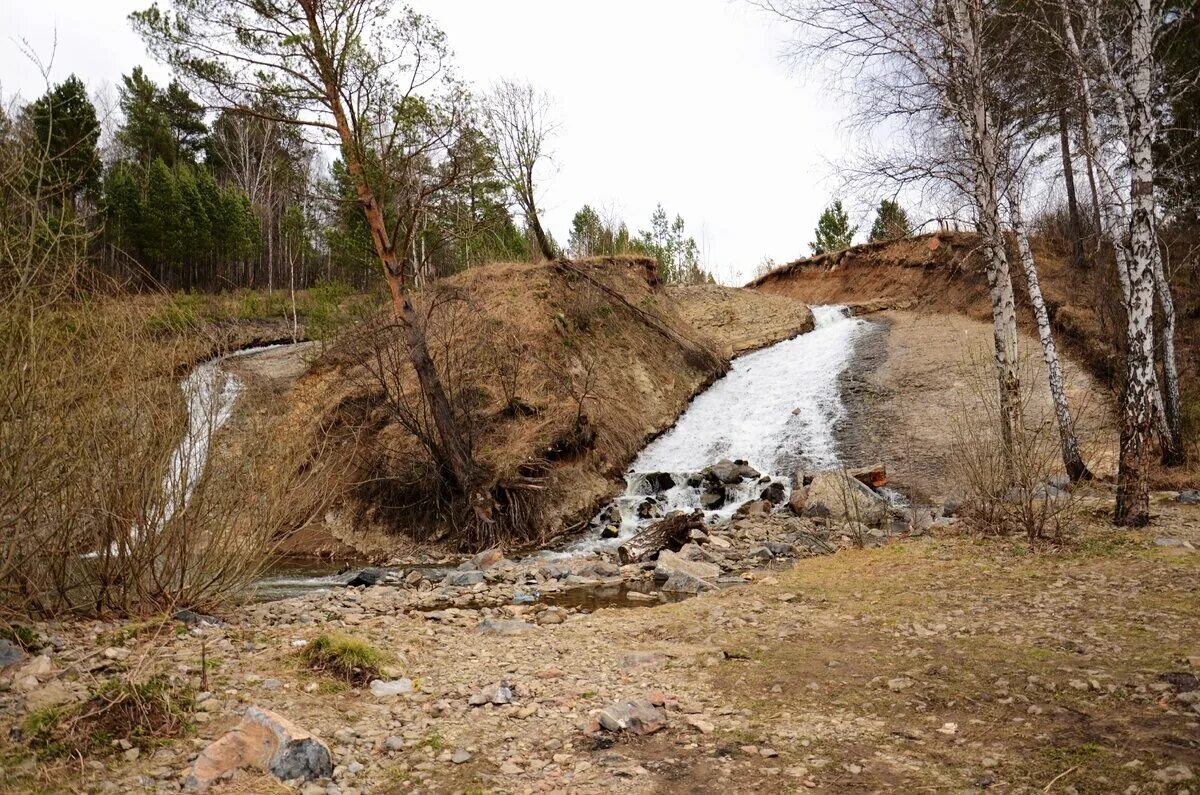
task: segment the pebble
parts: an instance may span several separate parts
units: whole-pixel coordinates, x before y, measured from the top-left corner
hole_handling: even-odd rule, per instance
[[[469,761],[473,757],[470,753],[463,749],[459,749],[454,752],[451,757],[450,760],[453,764],[460,765]]]

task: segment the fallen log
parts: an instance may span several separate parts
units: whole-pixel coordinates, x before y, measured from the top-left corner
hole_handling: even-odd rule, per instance
[[[705,526],[703,511],[698,510],[690,514],[676,512],[653,524],[631,538],[617,549],[622,565],[644,561],[664,548],[671,548],[676,551],[688,541],[689,533],[693,530],[703,530]]]

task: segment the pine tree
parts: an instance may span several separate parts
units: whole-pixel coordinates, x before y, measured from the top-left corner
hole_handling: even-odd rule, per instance
[[[825,209],[819,219],[815,232],[815,241],[809,244],[813,254],[819,254],[844,249],[849,247],[858,228],[850,225],[848,214],[844,209],[840,199],[836,199],[829,207]]]
[[[138,235],[140,252],[148,265],[157,265],[152,270],[162,282],[179,262],[182,249],[180,242],[180,220],[183,213],[183,201],[174,175],[162,158],[154,158],[148,169],[140,208]]]
[[[70,203],[78,194],[95,195],[100,185],[101,167],[97,145],[100,133],[95,109],[81,80],[72,74],[67,80],[53,87],[44,95],[30,105],[27,112],[38,145],[46,154],[46,167],[39,172],[37,187],[59,202]]]
[[[869,242],[877,242],[898,239],[910,236],[912,232],[910,221],[905,210],[895,201],[883,198],[877,211],[877,215],[868,239]]]

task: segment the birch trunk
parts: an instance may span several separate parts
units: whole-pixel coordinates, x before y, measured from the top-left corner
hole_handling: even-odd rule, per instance
[[[1002,437],[1011,460],[1014,445],[1023,429],[1018,366],[1017,328],[1014,295],[1008,261],[1001,232],[998,201],[999,148],[986,94],[987,77],[984,73],[981,33],[983,9],[979,0],[953,0],[950,4],[951,13],[946,21],[948,38],[958,51],[962,62],[951,66],[963,88],[962,96],[955,104],[955,111],[969,151],[973,173],[973,189],[983,247],[984,261],[992,308],[995,355],[999,392]]]
[[[1151,148],[1145,152],[1151,246],[1149,253],[1156,295],[1163,310],[1163,343],[1162,347],[1164,391],[1158,382],[1157,370],[1153,371],[1154,380],[1153,397],[1155,408],[1155,420],[1162,442],[1163,462],[1172,465],[1182,463],[1185,457],[1183,441],[1180,392],[1174,342],[1175,330],[1175,317],[1173,301],[1165,274],[1161,249],[1158,244],[1153,187],[1154,167]],[[1095,6],[1086,10],[1085,33],[1098,40],[1096,49],[1103,75],[1110,89],[1120,133],[1127,144],[1131,163],[1135,155],[1134,131],[1135,123],[1146,125],[1139,134],[1146,137],[1152,147],[1155,125],[1148,92],[1138,99],[1138,82],[1144,78],[1138,71],[1144,67],[1145,91],[1153,92],[1153,11],[1151,5],[1145,9],[1147,45],[1144,64],[1133,59],[1134,76],[1129,90],[1130,102],[1126,102],[1126,89],[1109,56],[1107,47],[1100,37],[1100,29]],[[1142,112],[1138,107],[1145,109],[1144,118],[1138,123],[1133,116]],[[1139,183],[1135,176],[1132,180],[1131,198]],[[1132,35],[1139,35],[1135,19]]]
[[[1153,137],[1153,121],[1151,105],[1152,27],[1150,0],[1129,0],[1128,7],[1131,16],[1130,47],[1131,68],[1128,151],[1131,183],[1130,252],[1129,272],[1130,298],[1128,306],[1126,383],[1124,392],[1115,522],[1120,525],[1143,526],[1149,522],[1148,470],[1150,464],[1149,445],[1155,407],[1153,398],[1154,378],[1153,302],[1154,298],[1153,250],[1157,247],[1154,231],[1153,164],[1151,149]]]
[[[1182,414],[1182,405],[1175,346],[1176,320],[1173,299],[1161,255],[1156,242],[1155,249],[1160,255],[1153,258],[1153,273],[1157,297],[1162,310],[1162,354],[1164,386],[1164,411],[1167,428],[1167,442],[1164,446],[1162,460],[1165,465],[1178,466],[1186,462],[1186,449],[1183,443]]]
[[[1010,193],[1009,199],[1012,224],[1022,268],[1025,272],[1028,290],[1041,344],[1059,431],[1064,466],[1071,481],[1090,480],[1092,475],[1083,460],[1066,394],[1062,369],[1035,263],[1024,222],[1019,200],[1015,193]]]

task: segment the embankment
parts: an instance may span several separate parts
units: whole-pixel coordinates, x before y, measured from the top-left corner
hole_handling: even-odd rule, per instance
[[[327,348],[281,397],[260,408],[274,415],[265,435],[281,465],[303,472],[305,486],[292,492],[295,535],[284,549],[297,553],[353,549],[375,557],[412,556],[411,541],[470,549],[499,541],[510,548],[535,545],[580,527],[602,501],[621,489],[621,473],[646,441],[672,425],[693,395],[725,371],[730,355],[785,339],[812,328],[812,313],[790,300],[728,288],[663,288],[650,260],[618,257],[569,263],[495,264],[456,275],[421,297],[436,359],[494,500],[491,522],[478,522],[440,488],[437,473],[418,437],[429,430],[398,342],[399,332],[382,317],[358,327]]]

